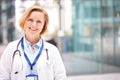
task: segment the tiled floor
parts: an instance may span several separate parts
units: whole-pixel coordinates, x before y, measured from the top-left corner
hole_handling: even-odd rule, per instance
[[[120,73],[110,73],[108,74],[100,74],[96,75],[98,74],[90,75],[82,75],[72,76],[68,76],[68,80],[120,80]]]
[[[72,55],[73,56],[69,55],[63,55],[64,62],[67,69],[67,73],[70,74],[70,75],[70,77],[68,74],[68,80],[120,80],[120,73],[117,72],[120,72],[120,67],[112,66],[114,65],[103,64],[96,62],[92,61],[79,58],[76,58]],[[100,72],[99,71],[99,69],[97,69],[102,67],[100,66],[104,66],[103,68],[104,72],[109,72],[107,73],[101,73],[101,72],[96,74],[92,73],[94,74],[86,74],[74,75],[74,72],[75,73],[87,73],[83,71],[85,71],[85,70],[89,72],[96,71]],[[117,73],[112,73],[112,72],[116,72]],[[73,77],[72,75],[71,74],[73,74]]]
[[[120,72],[120,67],[119,67],[112,65],[99,62],[97,62],[93,60],[85,59],[81,57],[78,57],[78,55],[66,54],[64,54],[63,57],[63,59],[66,69],[68,75],[73,75],[78,74],[76,75],[83,74],[94,74],[98,73],[96,74],[107,73],[112,73],[115,72],[113,73],[118,72],[116,73]]]

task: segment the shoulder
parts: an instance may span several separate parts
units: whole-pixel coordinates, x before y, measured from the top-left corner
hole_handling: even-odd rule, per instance
[[[44,41],[44,48],[48,50],[48,53],[50,57],[60,56],[58,55],[60,55],[60,51],[59,51],[58,47],[57,47],[54,45],[48,42]]]
[[[17,46],[18,42],[19,44],[20,39],[16,40],[15,40],[8,43],[7,47],[13,47]]]
[[[14,40],[16,41],[9,42],[2,54],[1,57],[1,58],[8,59],[8,58],[12,58],[12,54],[13,56],[15,49],[16,51],[16,47],[19,41],[20,40]]]
[[[20,40],[19,39],[14,41],[9,42],[4,51],[5,52],[11,52],[15,50],[16,50],[16,45],[17,47],[18,43]]]
[[[44,41],[44,47],[51,50],[52,49],[53,49],[56,50],[54,49],[58,50],[58,48],[54,45],[46,41]]]

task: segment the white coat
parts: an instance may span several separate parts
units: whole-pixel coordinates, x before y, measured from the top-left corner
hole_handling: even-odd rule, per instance
[[[27,65],[26,67],[27,63],[25,60],[22,49],[21,48],[20,43],[18,47],[18,48],[21,54],[18,53],[18,52],[14,54],[15,51],[17,47],[18,43],[21,40],[15,40],[17,41],[10,42],[4,51],[1,57],[0,64],[0,80],[25,80],[26,71]],[[36,66],[37,64],[37,68],[38,76],[39,80],[66,80],[66,74],[63,62],[62,61],[60,54],[58,50],[55,46],[52,45],[47,42],[44,41],[44,48],[40,57],[38,60]],[[48,49],[48,52],[49,60],[47,60],[46,50],[44,49]]]

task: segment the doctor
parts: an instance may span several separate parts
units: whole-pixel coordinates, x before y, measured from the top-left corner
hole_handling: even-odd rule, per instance
[[[42,38],[42,36],[46,31],[48,26],[49,18],[48,20],[48,15],[46,11],[38,5],[33,5],[25,11],[19,22],[20,26],[21,27],[25,34],[21,39],[10,42],[3,53],[1,57],[0,64],[0,80],[66,80],[66,73],[65,68],[63,63],[59,52],[57,48],[53,45],[44,41]]]

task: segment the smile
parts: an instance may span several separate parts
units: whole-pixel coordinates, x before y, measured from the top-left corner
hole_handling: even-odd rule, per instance
[[[32,31],[36,31],[38,30],[31,27],[28,28]]]

